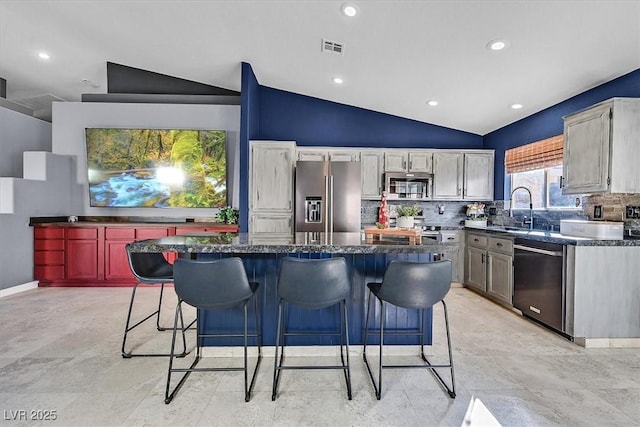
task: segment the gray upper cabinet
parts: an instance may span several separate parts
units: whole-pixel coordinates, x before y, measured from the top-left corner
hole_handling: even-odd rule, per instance
[[[468,200],[493,200],[494,154],[492,151],[491,153],[464,153],[464,160],[463,199]]]
[[[338,161],[345,161],[349,162],[354,161],[360,161],[360,151],[353,149],[344,149],[342,150],[329,150],[328,155],[328,160],[333,162]]]
[[[403,151],[386,151],[384,154],[384,172],[406,172],[408,163],[407,161],[408,153]]]
[[[423,151],[419,152],[408,152],[409,163],[408,168],[408,172],[419,172],[432,173],[433,169],[432,165],[432,161],[433,153],[429,151],[424,152]]]
[[[360,152],[362,193],[361,195],[362,199],[380,199],[382,191],[382,165],[383,153],[379,150],[364,150]]]
[[[298,161],[324,161],[328,159],[328,151],[325,149],[311,148],[303,147],[305,148],[299,147],[296,151],[297,155],[296,157]]]
[[[640,138],[640,98],[614,98],[568,116],[564,117],[563,194],[580,194],[601,192],[620,193],[640,193],[640,150],[637,145]]]
[[[433,154],[433,171],[434,175],[433,182],[433,200],[462,200],[462,185],[464,158],[463,153],[457,152],[437,152]]]
[[[271,231],[292,232],[291,221],[293,210],[293,186],[295,146],[295,142],[289,141],[250,141],[250,178],[249,182],[250,200],[250,232]]]
[[[360,149],[332,149],[325,147],[298,147],[296,151],[296,157],[297,161],[359,161],[360,155]]]
[[[457,152],[437,151],[433,153],[433,200],[493,200],[493,178],[494,152],[486,149],[482,152]]]
[[[386,150],[384,156],[384,172],[406,172],[408,173],[419,172],[432,173],[432,152],[428,150],[413,151],[395,150]]]

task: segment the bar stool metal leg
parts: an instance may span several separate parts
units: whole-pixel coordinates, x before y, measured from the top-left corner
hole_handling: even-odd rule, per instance
[[[448,313],[445,301],[442,299],[445,321],[445,325],[448,349],[448,364],[442,365],[433,365],[427,358],[423,352],[421,356],[423,360],[441,386],[448,394],[452,398],[456,398],[455,387],[455,382],[454,369],[452,357],[452,351],[448,318]],[[451,387],[449,387],[443,378],[434,368],[441,368],[443,367],[449,367],[451,375]]]
[[[161,328],[159,324],[160,313],[164,284],[161,285],[159,304],[157,310],[151,313],[141,320],[131,326],[130,325],[136,292],[139,285],[138,282],[133,288],[126,321],[121,350],[122,358],[143,357],[165,357],[170,355],[167,353],[157,353],[135,354],[131,351],[126,351],[126,343],[129,332],[156,315],[156,326],[159,331],[169,330],[166,328]],[[184,357],[188,353],[186,349],[186,339],[183,331],[182,335],[183,347],[183,351],[176,356],[178,357]],[[189,326],[193,325],[196,321],[194,320]]]
[[[379,351],[380,353],[378,361],[378,383],[375,379],[371,368],[368,361],[366,352],[367,348],[369,332],[369,322],[372,306],[372,299],[373,295],[370,291],[367,308],[367,314],[365,323],[365,327],[363,351],[363,359],[372,383],[376,397],[379,401],[381,398],[381,390],[382,356],[383,334],[383,326],[384,316],[382,303],[381,306],[381,322]]]
[[[178,317],[184,326],[181,302],[179,302],[176,308],[176,315],[174,323],[174,330],[172,336],[172,341],[167,380],[165,391],[165,404],[169,404],[174,398],[192,372],[227,371],[238,371],[242,370],[244,375],[244,382],[245,402],[249,402],[256,380],[262,358],[261,343],[261,337],[258,320],[259,316],[257,304],[254,298],[254,305],[256,321],[256,335],[249,334],[248,327],[248,313],[247,300],[243,304],[243,309],[244,327],[242,335],[234,334],[219,335],[207,334],[201,334],[200,321],[200,309],[196,319],[198,321],[196,345],[197,346],[195,358],[188,368],[173,368],[174,359],[178,356],[175,353],[175,339],[177,335],[177,327]],[[202,339],[208,336],[229,337],[243,337],[243,368],[198,368],[196,367],[202,356]],[[248,356],[248,337],[255,336],[257,341],[258,353],[256,364],[251,377],[249,382]],[[184,373],[171,392],[171,381],[172,373]],[[187,330],[183,325],[182,333]]]
[[[363,352],[363,356],[374,390],[377,399],[381,400],[382,384],[382,368],[428,368],[441,387],[452,398],[456,398],[455,385],[455,380],[450,333],[446,303],[442,300],[444,312],[448,352],[448,364],[433,364],[429,361],[424,352],[424,323],[426,319],[425,309],[420,310],[421,316],[420,323],[420,356],[426,365],[383,365],[382,358],[383,352],[384,328],[386,313],[385,303],[381,300],[377,298],[381,306],[380,316],[378,374],[377,382],[368,361],[366,353],[369,331],[369,319],[372,294],[369,297],[368,310],[365,325],[365,330]],[[446,368],[450,368],[451,378],[451,386],[448,385],[441,375],[437,372],[435,368]]]

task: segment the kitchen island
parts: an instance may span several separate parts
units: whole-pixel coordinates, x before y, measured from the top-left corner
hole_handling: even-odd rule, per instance
[[[292,235],[261,233],[257,234],[235,233],[194,233],[146,240],[130,243],[130,251],[143,253],[158,252],[172,252],[195,259],[217,259],[233,256],[242,258],[249,280],[261,283],[258,294],[262,319],[263,344],[274,346],[277,314],[277,301],[276,287],[280,260],[284,257],[320,258],[338,256],[344,257],[349,265],[352,281],[352,286],[349,310],[349,331],[351,344],[362,345],[367,298],[366,283],[381,280],[387,264],[392,259],[427,262],[433,261],[433,253],[443,254],[457,249],[456,245],[431,241],[418,245],[409,245],[406,239],[385,239],[368,244],[361,233],[335,233],[296,233]],[[338,313],[334,306],[321,311],[321,315],[309,317],[309,310],[292,308],[289,317],[290,325],[301,331],[327,331],[337,325]],[[240,309],[222,313],[210,312],[202,313],[202,326],[208,332],[227,332],[241,327],[242,319]],[[418,327],[418,317],[416,311],[390,308],[387,312],[386,326],[407,329]],[[290,337],[290,345],[337,345],[337,337]],[[391,337],[384,343],[400,345],[417,344],[415,337]],[[205,341],[205,345],[241,345],[238,340],[228,339],[224,341]],[[431,344],[431,311],[427,315],[426,343]]]

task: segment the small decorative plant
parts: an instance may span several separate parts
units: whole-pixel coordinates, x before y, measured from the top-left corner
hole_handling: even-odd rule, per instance
[[[396,210],[397,217],[396,224],[398,228],[402,228],[407,229],[414,228],[414,217],[420,214],[420,210],[417,205],[412,206],[398,206]]]
[[[397,217],[414,217],[419,215],[420,211],[420,210],[417,204],[412,206],[398,206],[396,209]]]
[[[227,224],[237,224],[239,217],[239,210],[234,208],[230,206],[226,206],[218,210],[217,217],[217,221]]]

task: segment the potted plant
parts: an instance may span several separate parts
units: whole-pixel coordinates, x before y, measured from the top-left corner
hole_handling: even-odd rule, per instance
[[[239,210],[234,208],[230,206],[226,206],[218,210],[217,217],[217,221],[227,224],[237,224],[239,217]]]
[[[411,206],[398,206],[396,210],[397,215],[396,224],[398,228],[414,228],[414,217],[420,214],[420,208],[416,205]]]
[[[484,211],[485,205],[477,202],[472,204],[467,205],[466,215],[465,226],[469,227],[484,228],[487,226],[487,216]]]

